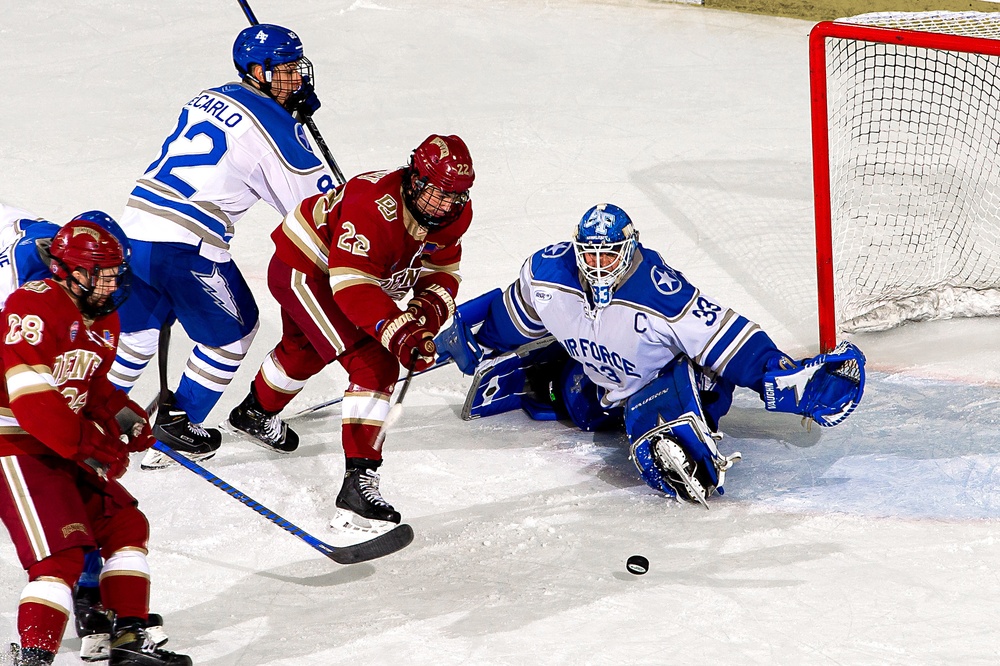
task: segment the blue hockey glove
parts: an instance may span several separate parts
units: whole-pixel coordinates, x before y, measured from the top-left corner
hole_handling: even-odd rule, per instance
[[[294,115],[298,115],[300,118],[305,119],[310,117],[321,107],[321,103],[308,76],[303,77],[303,82],[299,89],[292,93],[285,102],[285,108]]]
[[[467,375],[474,375],[478,366],[485,353],[475,339],[472,327],[483,323],[486,318],[490,305],[495,298],[502,297],[502,290],[494,289],[456,307],[451,324],[439,332],[435,339],[435,344],[439,351],[438,363],[452,357],[461,371]]]
[[[765,408],[770,411],[794,413],[812,419],[825,428],[837,425],[853,412],[863,395],[865,379],[865,356],[853,343],[843,341],[830,353],[799,361],[793,361],[787,357],[778,357],[768,361],[763,381]]]

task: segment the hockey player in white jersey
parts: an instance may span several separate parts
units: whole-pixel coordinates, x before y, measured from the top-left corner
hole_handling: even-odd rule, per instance
[[[753,389],[762,397],[768,410],[797,413],[827,427],[838,424],[851,413],[864,393],[864,356],[852,343],[842,343],[834,352],[798,362],[781,351],[758,325],[700,291],[656,252],[638,244],[638,234],[627,214],[615,205],[601,204],[588,210],[578,225],[573,241],[554,244],[535,253],[524,263],[518,280],[494,297],[484,323],[475,336],[461,317],[435,340],[439,349],[454,357],[465,373],[477,373],[465,407],[465,418],[485,416],[521,406],[536,419],[568,418],[585,430],[625,426],[635,464],[646,484],[671,496],[704,504],[716,489],[721,494],[726,470],[739,459],[739,454],[723,455],[718,448],[718,421],[730,408],[735,385]]]
[[[312,67],[296,34],[278,25],[260,24],[242,30],[233,44],[234,63],[243,80],[200,92],[183,107],[176,126],[164,142],[160,153],[136,183],[120,223],[133,243],[133,292],[120,312],[122,332],[118,355],[110,376],[118,388],[131,389],[156,351],[159,329],[178,319],[195,344],[178,387],[161,405],[153,429],[158,439],[195,459],[211,457],[222,442],[219,430],[201,426],[234,376],[258,329],[258,310],[251,292],[229,251],[236,224],[251,206],[262,199],[283,217],[307,196],[326,191],[335,184],[329,171],[316,155],[299,119],[312,114],[320,105],[313,89]],[[141,464],[144,469],[164,467],[173,462],[166,456],[151,449]]]
[[[26,281],[47,278],[50,274],[47,257],[47,250],[52,238],[59,229],[58,225],[44,220],[34,214],[19,208],[0,203],[0,308],[11,293]]]

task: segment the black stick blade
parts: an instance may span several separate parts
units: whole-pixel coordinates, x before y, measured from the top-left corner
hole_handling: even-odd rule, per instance
[[[342,547],[335,547],[323,544],[327,547],[322,550],[329,558],[340,564],[351,564],[363,562],[382,557],[396,552],[406,547],[413,541],[414,533],[411,527],[407,524],[401,524],[388,532],[372,539],[348,546]]]

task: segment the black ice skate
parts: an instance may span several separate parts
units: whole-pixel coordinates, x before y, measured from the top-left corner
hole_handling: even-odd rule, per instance
[[[16,644],[11,644],[10,648],[11,660],[14,666],[48,666],[52,664],[55,658],[55,653],[38,648],[21,648]]]
[[[130,625],[117,629],[111,645],[109,666],[192,666],[192,661],[188,656],[174,653],[163,649],[157,645],[155,636],[146,627]]]
[[[227,421],[223,424],[223,428],[237,435],[249,435],[252,441],[266,449],[284,454],[293,452],[298,447],[299,437],[287,424],[280,419],[277,412],[267,412],[260,405],[251,386],[251,390],[242,403],[232,410]]]
[[[99,587],[74,586],[73,592],[74,606],[74,622],[77,635],[81,638],[80,659],[86,662],[103,661],[109,658],[112,623],[101,602],[100,591]]]
[[[191,423],[186,412],[176,407],[176,400],[173,392],[168,392],[167,397],[159,407],[153,429],[153,435],[162,443],[183,454],[193,461],[206,460],[214,456],[221,443],[221,434],[219,430],[204,427]],[[159,469],[176,464],[170,457],[151,448],[141,462],[141,469],[146,470]]]
[[[338,511],[330,526],[342,532],[352,532],[369,535],[375,535],[385,533],[400,523],[401,515],[382,498],[379,489],[379,476],[376,470],[381,461],[348,457],[344,481],[336,502]]]

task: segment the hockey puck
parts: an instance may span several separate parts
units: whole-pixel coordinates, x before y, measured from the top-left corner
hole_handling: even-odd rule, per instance
[[[646,557],[639,555],[634,555],[627,558],[626,567],[629,572],[635,575],[643,575],[649,570],[649,562]]]

